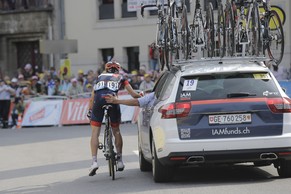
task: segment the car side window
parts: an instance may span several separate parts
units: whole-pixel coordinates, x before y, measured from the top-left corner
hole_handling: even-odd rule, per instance
[[[159,98],[159,97],[164,86],[164,84],[169,74],[169,72],[165,72],[160,78],[156,84],[154,88],[154,91],[157,98]]]
[[[172,91],[171,89],[173,88],[176,80],[176,76],[172,73],[168,74],[167,78],[164,84],[163,85],[162,89],[160,93],[159,99],[161,100],[165,100],[170,97],[170,95]]]

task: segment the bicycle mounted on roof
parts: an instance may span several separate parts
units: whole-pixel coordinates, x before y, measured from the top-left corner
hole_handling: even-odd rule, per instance
[[[213,10],[213,6],[211,2],[207,4],[206,14],[203,10],[199,0],[195,0],[195,4],[193,22],[189,23],[187,17],[187,8],[186,4],[187,0],[167,0],[167,4],[162,0],[157,0],[155,5],[142,5],[141,10],[142,17],[145,8],[152,7],[157,7],[158,11],[158,17],[156,39],[156,45],[160,50],[161,55],[159,61],[162,71],[165,65],[169,69],[173,65],[173,61],[186,60],[195,58],[216,57],[244,57],[248,56],[255,57],[262,57],[267,56],[279,65],[282,60],[284,52],[284,34],[281,20],[278,14],[275,10],[271,10],[270,0],[228,0],[224,6],[220,0],[217,0],[218,10],[217,20],[214,22]],[[264,9],[263,13],[258,12],[261,4]]]

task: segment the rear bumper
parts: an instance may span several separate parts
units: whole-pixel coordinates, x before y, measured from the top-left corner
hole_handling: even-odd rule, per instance
[[[248,162],[267,161],[274,162],[281,159],[291,160],[291,147],[286,148],[272,148],[260,149],[238,150],[216,151],[211,151],[189,152],[173,152],[169,154],[169,155],[165,157],[159,158],[162,164],[167,165],[191,165],[215,163],[239,163]]]

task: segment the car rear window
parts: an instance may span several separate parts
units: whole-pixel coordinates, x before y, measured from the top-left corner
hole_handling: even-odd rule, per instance
[[[236,73],[214,74],[209,75],[187,76],[181,77],[178,91],[177,96],[177,101],[192,100],[201,100],[222,99],[226,98],[247,97],[251,98],[254,97],[256,98],[261,97],[276,97],[281,96],[274,82],[269,74],[265,72],[257,72],[255,73]]]

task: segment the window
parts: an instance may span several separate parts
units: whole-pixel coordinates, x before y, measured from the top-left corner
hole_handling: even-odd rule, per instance
[[[199,100],[222,99],[236,97],[245,97],[249,98],[256,97],[254,98],[266,97],[266,92],[268,97],[278,97],[280,94],[274,82],[271,78],[269,74],[265,72],[257,72],[253,73],[238,73],[216,74],[208,75],[190,76],[186,76],[181,78],[177,95],[177,101],[182,101],[181,96],[185,95],[190,96],[191,100]],[[193,85],[193,87],[191,90],[183,91],[183,86],[188,81],[197,82],[197,85]]]
[[[107,48],[105,49],[100,49],[101,51],[102,59],[104,63],[105,61],[105,63],[111,60],[112,60],[112,59],[114,56],[114,49],[112,48]]]
[[[122,18],[137,17],[137,15],[136,11],[128,12],[127,7],[127,0],[123,0],[123,2],[121,6],[122,14]]]
[[[103,1],[99,1],[99,18],[100,20],[107,19],[114,19],[114,1],[112,0],[101,0]]]
[[[140,66],[139,59],[139,47],[126,47],[126,50],[128,62],[128,69],[126,69],[130,72],[134,70],[138,70]]]

